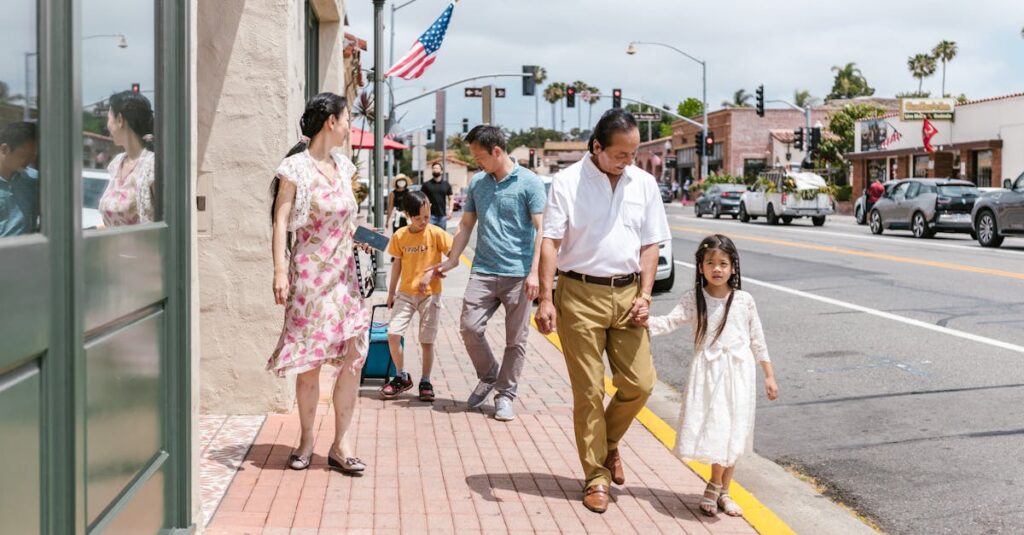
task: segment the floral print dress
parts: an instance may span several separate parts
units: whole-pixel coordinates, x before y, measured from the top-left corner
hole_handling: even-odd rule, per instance
[[[366,352],[369,317],[360,293],[353,250],[357,205],[351,188],[351,178],[357,170],[348,158],[336,153],[332,155],[338,172],[329,177],[317,168],[308,152],[301,152],[285,159],[277,170],[277,176],[294,183],[297,191],[287,229],[294,234],[289,269],[289,296],[286,304],[284,324],[277,346],[267,364],[267,369],[282,377],[303,373],[318,368],[324,364],[342,365],[347,351]]]
[[[155,154],[151,151],[144,149],[134,164],[124,169],[126,153],[122,152],[115,156],[107,168],[111,178],[97,205],[105,226],[110,227],[132,225],[154,221],[153,190],[155,175]]]

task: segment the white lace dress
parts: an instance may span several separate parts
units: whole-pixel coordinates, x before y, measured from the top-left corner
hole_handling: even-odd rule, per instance
[[[756,399],[757,362],[770,360],[753,296],[744,291],[736,289],[726,326],[720,338],[711,343],[723,318],[727,299],[716,299],[703,290],[708,312],[708,328],[703,347],[695,348],[681,409],[674,454],[684,459],[732,467],[742,454],[752,450],[752,444]],[[686,325],[696,326],[696,290],[689,290],[669,315],[651,318],[648,325],[651,336],[666,334]]]

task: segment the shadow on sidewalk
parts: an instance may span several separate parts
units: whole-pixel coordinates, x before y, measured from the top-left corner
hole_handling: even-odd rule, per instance
[[[518,473],[491,473],[466,476],[467,485],[484,499],[491,502],[499,502],[504,501],[495,495],[494,491],[505,491],[532,495],[547,499],[555,499],[575,503],[581,500],[584,480],[549,474],[527,472]],[[621,497],[626,496],[646,501],[659,513],[670,518],[690,520],[699,512],[696,505],[702,496],[698,494],[682,494],[670,490],[631,485],[611,488],[611,503],[617,503]],[[713,523],[719,519],[705,517],[704,522]],[[665,503],[659,497],[666,498]]]

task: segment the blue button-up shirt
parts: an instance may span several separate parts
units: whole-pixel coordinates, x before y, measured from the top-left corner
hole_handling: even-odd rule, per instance
[[[10,236],[34,233],[39,231],[40,200],[39,195],[39,183],[37,171],[31,168],[27,168],[23,171],[17,172],[11,178],[0,177],[0,236]]]

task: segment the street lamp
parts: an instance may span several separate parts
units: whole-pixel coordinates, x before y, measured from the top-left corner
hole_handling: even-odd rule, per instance
[[[637,45],[651,45],[664,47],[672,50],[701,65],[703,82],[702,84],[703,126],[703,131],[706,136],[708,129],[708,117],[707,86],[706,61],[700,60],[673,46],[664,43],[656,42],[633,41],[629,43],[626,52],[629,56],[637,53]],[[708,168],[708,159],[706,150],[702,151],[701,166],[701,179],[707,178]]]
[[[23,121],[30,121],[29,105],[30,101],[29,95],[30,91],[30,60],[32,56],[37,56],[39,52],[25,52],[24,65],[24,81],[25,87],[23,103]],[[82,41],[99,38],[117,38],[118,42],[117,46],[122,49],[127,48],[128,44],[125,34],[99,34],[82,37]]]

